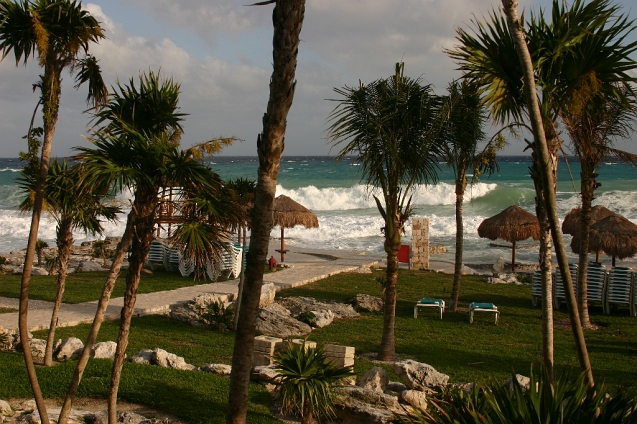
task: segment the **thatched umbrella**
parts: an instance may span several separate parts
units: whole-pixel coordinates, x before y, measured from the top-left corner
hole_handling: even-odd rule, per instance
[[[297,225],[301,225],[307,228],[319,228],[318,219],[314,213],[285,195],[281,195],[275,198],[273,218],[274,218],[274,225],[279,225],[281,228],[281,249],[276,251],[281,253],[281,262],[284,262],[284,255],[287,251],[284,244],[284,228],[292,228]]]
[[[512,243],[512,272],[515,272],[515,260],[516,242],[525,240],[531,237],[537,241],[540,236],[540,226],[537,217],[518,206],[513,205],[509,207],[495,216],[485,219],[478,228],[479,237],[488,238],[492,240],[501,239]]]
[[[575,254],[579,254],[581,221],[581,206],[573,209],[566,215],[562,225],[562,229],[563,233],[572,235],[573,236],[570,247]],[[601,205],[596,205],[591,208],[591,220],[590,224],[592,225],[606,217],[614,215],[614,212]],[[599,262],[599,250],[592,249],[589,241],[589,253],[596,253],[596,262]]]
[[[574,236],[580,232],[581,216],[581,206],[573,209],[566,215],[562,225],[562,232]],[[614,215],[614,212],[601,205],[596,205],[591,208],[591,225],[609,216]]]
[[[591,248],[603,251],[612,257],[612,266],[615,267],[615,258],[623,259],[634,256],[637,252],[637,225],[620,215],[615,214],[599,221],[591,226],[590,235],[590,242]]]

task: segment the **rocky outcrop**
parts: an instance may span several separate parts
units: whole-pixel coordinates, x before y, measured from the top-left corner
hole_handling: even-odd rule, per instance
[[[357,384],[357,386],[375,391],[380,393],[384,393],[386,391],[389,381],[387,373],[383,368],[377,367],[373,367],[363,376]]]
[[[225,376],[230,376],[232,368],[230,365],[222,364],[205,364],[198,368],[200,371],[213,373],[218,375]]]
[[[321,302],[316,300],[316,299],[304,297],[290,297],[286,298],[278,299],[278,303],[290,311],[293,316],[297,316],[304,312],[323,310],[332,310],[335,319],[339,319],[355,317],[359,316],[352,306],[347,304],[336,302]]]
[[[114,359],[117,343],[110,341],[102,342],[96,343],[93,347],[91,351],[91,356],[97,359],[108,359],[112,360]]]
[[[77,359],[82,352],[84,348],[84,344],[79,338],[72,337],[63,341],[53,354],[53,357],[58,360]]]
[[[516,274],[494,273],[494,277],[488,277],[486,281],[490,284],[508,284],[523,285],[523,283],[518,280]]]
[[[198,368],[185,362],[184,358],[168,352],[159,348],[151,350],[146,349],[139,352],[128,360],[135,363],[156,365],[165,368],[169,368],[181,370],[186,370],[190,371]]]
[[[77,267],[75,267],[75,271],[78,272],[89,272],[104,271],[108,271],[108,268],[106,268],[102,267],[102,265],[96,262],[89,260],[85,261],[83,261],[79,263]]]
[[[273,337],[288,338],[308,335],[312,330],[310,326],[290,316],[283,315],[268,309],[260,309],[257,317],[256,330],[259,333]]]
[[[332,323],[334,319],[334,313],[330,310],[319,310],[317,311],[310,311],[314,316],[310,322],[310,325],[315,328],[322,328]]]
[[[276,286],[272,283],[264,283],[262,286],[260,300],[259,304],[259,308],[264,308],[269,306],[273,304],[275,300],[276,290]]]
[[[348,301],[358,313],[363,311],[370,312],[381,312],[383,309],[383,301],[381,298],[364,294],[357,294],[354,298]]]
[[[440,386],[444,387],[448,384],[449,376],[436,371],[432,366],[411,360],[395,362],[391,367],[401,380],[409,389],[418,390],[424,390]]]

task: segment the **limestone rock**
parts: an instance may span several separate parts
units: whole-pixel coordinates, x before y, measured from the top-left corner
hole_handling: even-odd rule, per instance
[[[256,330],[259,333],[274,337],[287,338],[298,336],[304,336],[310,333],[312,330],[310,326],[291,317],[279,314],[266,309],[260,309],[257,317]]]
[[[153,350],[145,349],[139,352],[135,355],[129,358],[129,361],[132,362],[140,364],[150,364],[154,354]]]
[[[223,376],[227,376],[231,374],[232,367],[230,365],[222,364],[205,364],[198,368],[201,371],[214,373]]]
[[[191,309],[198,310],[205,310],[212,304],[223,304],[226,299],[222,299],[221,297],[216,294],[210,293],[207,293],[196,296],[190,303]]]
[[[29,340],[29,343],[32,355],[37,358],[44,358],[45,354],[47,340],[37,339],[34,338]]]
[[[516,378],[518,383],[523,391],[525,391],[529,390],[531,382],[530,383],[530,378],[519,374],[516,374]],[[513,377],[510,377],[506,380],[505,385],[506,388],[509,393],[513,393],[514,392],[514,388]]]
[[[89,261],[84,261],[80,262],[78,266],[76,268],[76,272],[88,272],[103,271],[107,271],[108,269],[107,268],[103,268],[101,265],[96,262],[88,260]]]
[[[322,328],[332,323],[334,319],[334,313],[330,310],[320,310],[316,311],[311,311],[314,315],[314,317],[310,323],[311,326],[317,328]]]
[[[439,372],[429,365],[410,360],[406,360],[402,361],[396,362],[392,365],[393,370],[401,380],[409,389],[418,390],[439,386],[446,386],[449,379],[449,376]]]
[[[291,297],[278,300],[279,303],[290,311],[292,315],[297,316],[304,312],[309,311],[327,309],[333,311],[335,319],[340,319],[360,316],[359,315],[352,306],[347,304],[336,302],[322,302],[315,300],[317,299],[302,297]]]
[[[75,337],[71,337],[63,341],[55,352],[53,356],[58,360],[75,359],[81,354],[84,347],[83,342],[79,339]]]
[[[274,303],[276,293],[276,289],[274,283],[264,283],[261,290],[261,295],[259,304],[259,308],[264,308]]]
[[[398,395],[404,391],[409,389],[408,388],[408,387],[402,383],[399,382],[389,381],[385,390],[388,393],[396,393],[396,395]]]
[[[97,359],[108,359],[113,360],[116,352],[117,343],[110,341],[105,342],[100,342],[95,344],[92,349],[91,356]]]
[[[348,303],[351,303],[354,309],[358,312],[364,311],[375,312],[381,312],[383,309],[383,301],[381,298],[372,296],[365,294],[358,294]]]
[[[5,416],[11,416],[13,415],[13,411],[9,403],[3,400],[0,400],[0,415]]]
[[[382,408],[375,407],[355,399],[349,398],[340,405],[340,410],[337,414],[342,421],[343,424],[386,424],[393,423],[396,418],[393,413]]]
[[[428,403],[426,395],[424,392],[415,390],[406,390],[402,392],[401,391],[400,400],[407,403],[416,409],[422,412],[426,412]]]
[[[117,422],[127,424],[138,424],[146,422],[150,422],[145,417],[133,412],[127,411],[121,411],[117,413]],[[92,424],[108,424],[108,415],[107,411],[100,411],[90,414],[86,414],[84,417],[85,422]]]
[[[251,379],[257,382],[265,382],[275,384],[279,381],[279,373],[276,369],[276,365],[270,365],[266,366],[259,366],[253,367],[251,374]]]
[[[375,391],[380,393],[384,393],[387,387],[389,380],[386,372],[383,368],[379,367],[373,367],[363,376],[357,384],[357,386]]]
[[[151,358],[151,364],[157,365],[166,368],[171,368],[181,370],[193,370],[197,368],[192,365],[185,362],[184,358],[168,352],[159,348],[153,350],[152,360]]]
[[[278,303],[274,303],[264,308],[272,312],[287,316],[290,316],[291,314],[289,310],[282,306]]]
[[[38,267],[33,267],[32,270],[31,274],[33,275],[44,276],[48,276],[49,274],[49,273],[46,269]]]
[[[504,259],[503,257],[499,257],[493,266],[492,268],[494,277],[495,276],[504,272],[504,268],[505,264]]]
[[[343,423],[377,423],[382,424],[396,421],[396,416],[404,416],[413,411],[411,407],[399,404],[398,397],[377,392],[373,390],[355,386],[341,387],[333,389],[337,394],[337,402],[343,410]]]

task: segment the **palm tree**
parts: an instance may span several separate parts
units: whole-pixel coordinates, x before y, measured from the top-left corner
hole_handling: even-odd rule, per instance
[[[94,235],[102,233],[103,229],[99,218],[102,217],[108,220],[115,220],[120,208],[102,202],[104,197],[95,192],[90,192],[77,187],[77,181],[81,180],[81,167],[77,165],[69,169],[66,162],[59,162],[55,159],[49,167],[44,195],[47,206],[47,210],[57,222],[56,237],[56,242],[58,250],[58,264],[57,291],[51,318],[44,359],[44,366],[52,366],[52,354],[58,315],[64,293],[68,264],[73,243],[73,229],[80,229],[86,232],[90,232]],[[32,194],[36,182],[35,178],[24,178],[28,182],[24,187],[28,193]],[[33,196],[29,195],[20,206],[20,210],[31,210]]]
[[[346,87],[334,91],[342,97],[330,115],[329,139],[336,145],[344,144],[337,156],[339,161],[353,155],[361,165],[361,177],[370,187],[379,187],[381,192],[380,198],[374,195],[377,207],[384,221],[384,247],[387,257],[383,334],[378,356],[379,360],[393,360],[395,353],[394,329],[398,264],[397,257],[405,224],[412,214],[411,193],[417,184],[425,184],[437,181],[438,157],[442,152],[437,139],[442,128],[442,121],[440,111],[442,99],[434,94],[430,85],[421,85],[420,79],[411,79],[404,76],[404,63],[397,63],[395,75],[386,79],[380,79],[366,85],[361,84],[356,88]]]
[[[594,380],[581,324],[579,320],[572,283],[557,212],[553,175],[549,150],[540,105],[537,99],[533,62],[526,41],[522,23],[518,16],[517,9],[517,0],[502,0],[503,7],[507,20],[507,24],[512,37],[523,73],[524,89],[530,121],[533,131],[535,150],[538,155],[538,166],[541,173],[540,177],[543,188],[544,201],[558,261],[567,294],[572,328],[574,333],[579,361],[590,387],[594,386]]]
[[[235,331],[237,327],[240,310],[240,304],[243,291],[243,287],[245,279],[244,266],[243,267],[246,253],[246,245],[247,231],[250,226],[250,212],[253,206],[254,198],[254,194],[256,187],[256,181],[245,178],[237,178],[237,179],[226,182],[226,188],[230,190],[232,197],[236,198],[236,203],[240,205],[243,215],[238,226],[238,241],[243,245],[241,261],[242,264],[238,288],[237,300],[235,308],[234,323]]]
[[[249,251],[247,258],[246,278],[241,301],[241,312],[239,316],[234,345],[227,419],[228,423],[241,424],[246,422],[248,397],[256,323],[264,270],[263,265],[267,259],[270,234],[273,226],[273,208],[281,156],[283,151],[287,117],[293,101],[296,83],[295,74],[301,30],[303,23],[305,8],[305,0],[267,0],[256,4],[266,4],[275,3],[273,14],[273,70],[270,82],[270,93],[266,112],[263,118],[263,130],[257,139],[257,148],[259,160],[258,175],[251,221],[252,226]]]
[[[554,4],[550,25],[540,18],[532,20],[529,32],[531,37],[550,42],[538,43],[537,55],[546,57],[539,68],[541,80],[551,81],[552,97],[557,99],[557,113],[567,128],[574,151],[579,156],[582,167],[581,185],[582,209],[580,248],[580,258],[578,272],[578,303],[581,324],[586,328],[591,326],[588,310],[587,294],[587,274],[588,232],[596,169],[603,156],[607,154],[618,154],[622,157],[628,157],[625,153],[612,149],[611,138],[628,136],[634,107],[635,92],[632,86],[637,80],[628,73],[637,68],[637,63],[631,56],[637,49],[637,42],[629,42],[625,39],[635,28],[634,23],[621,14],[619,8],[604,0],[599,0],[586,5],[578,1],[568,8],[564,5]],[[558,50],[554,45],[561,46]]]
[[[138,86],[132,78],[127,85],[117,85],[106,107],[95,114],[98,124],[105,123],[95,131],[92,148],[78,148],[80,153],[75,157],[85,169],[83,184],[95,190],[132,188],[134,199],[122,240],[118,246],[84,351],[79,361],[60,415],[60,423],[65,423],[89,356],[88,352],[95,341],[125,253],[131,248],[124,303],[112,376],[109,400],[109,420],[115,422],[117,392],[141,271],[146,259],[153,236],[159,189],[165,186],[179,186],[186,199],[197,196],[196,207],[191,202],[184,202],[187,233],[192,239],[194,227],[189,218],[204,210],[208,232],[196,239],[205,241],[204,246],[209,246],[208,238],[219,238],[220,230],[216,229],[213,217],[226,215],[233,216],[233,209],[217,201],[221,188],[221,179],[197,159],[195,149],[183,151],[178,147],[183,114],[177,112],[179,87],[172,79],[164,80],[151,71],[148,75],[140,75]]]
[[[49,420],[36,376],[28,343],[27,315],[28,305],[28,290],[42,208],[44,184],[47,174],[55,128],[58,118],[59,104],[61,89],[61,73],[65,68],[76,72],[76,87],[85,82],[89,82],[89,92],[88,101],[97,105],[105,98],[106,92],[96,59],[88,54],[89,44],[103,39],[103,33],[98,21],[81,8],[81,3],[68,0],[39,0],[19,2],[0,0],[0,47],[3,59],[13,50],[16,66],[23,60],[25,65],[31,56],[37,55],[39,63],[43,70],[41,89],[41,100],[43,107],[43,124],[44,136],[41,153],[39,178],[35,193],[33,212],[22,279],[19,320],[19,324],[26,365],[36,402],[43,424],[48,424]]]
[[[467,173],[473,174],[472,181],[477,181],[480,175],[486,172],[489,175],[498,168],[496,160],[496,151],[502,148],[505,142],[504,138],[499,133],[480,150],[480,145],[486,138],[483,128],[486,122],[487,116],[479,94],[475,86],[464,79],[460,82],[454,81],[448,87],[448,95],[443,111],[449,115],[442,136],[442,158],[453,171],[455,179],[456,207],[456,248],[455,257],[454,280],[450,304],[450,308],[453,312],[457,311],[463,263],[462,259],[463,251],[463,207],[464,195],[468,181]]]
[[[43,255],[44,249],[48,248],[49,246],[47,242],[41,239],[37,239],[35,248],[38,260],[38,266],[41,266],[43,262]]]

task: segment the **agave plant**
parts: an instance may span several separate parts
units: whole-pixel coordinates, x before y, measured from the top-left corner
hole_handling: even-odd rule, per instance
[[[432,400],[430,409],[424,414],[417,417],[412,417],[411,422],[432,423],[473,423],[496,424],[512,423],[531,424],[554,423],[603,423],[607,424],[622,423],[637,423],[637,413],[635,409],[637,398],[637,392],[634,388],[626,389],[619,388],[615,393],[610,393],[603,383],[592,388],[588,386],[585,373],[581,373],[576,379],[572,379],[567,372],[558,377],[552,386],[546,367],[531,367],[529,389],[522,386],[513,374],[512,387],[494,381],[469,393],[457,388],[442,392],[438,398]]]
[[[334,416],[332,387],[335,382],[351,374],[353,368],[336,366],[327,358],[322,347],[311,348],[301,345],[290,343],[287,351],[277,354],[274,359],[278,373],[280,377],[282,412],[288,412],[300,415],[302,424],[315,423],[315,418],[324,417],[329,418]]]

